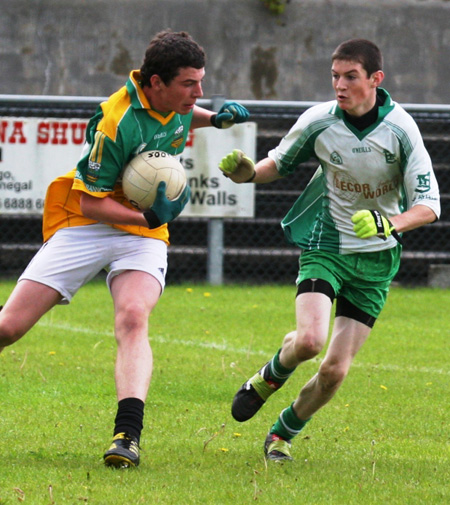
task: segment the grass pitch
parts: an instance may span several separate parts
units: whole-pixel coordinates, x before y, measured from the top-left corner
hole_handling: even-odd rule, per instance
[[[0,354],[1,442],[0,503],[121,505],[126,504],[287,504],[329,505],[376,504],[441,504],[450,502],[449,384],[450,290],[392,288],[386,307],[336,397],[317,414],[293,443],[294,462],[282,465],[264,461],[262,448],[265,435],[283,407],[289,405],[305,382],[316,372],[321,357],[304,365],[252,420],[241,424],[231,419],[230,406],[235,390],[277,351],[285,333],[294,328],[294,286],[229,286],[217,287],[198,285],[169,286],[152,315],[150,329],[155,365],[144,422],[140,468],[119,471],[102,466],[102,455],[110,444],[116,407],[113,373],[116,347],[112,331],[112,303],[104,283],[96,281],[82,288],[69,307],[57,307],[47,314],[26,337]],[[1,282],[0,301],[4,301],[12,289],[12,282]]]

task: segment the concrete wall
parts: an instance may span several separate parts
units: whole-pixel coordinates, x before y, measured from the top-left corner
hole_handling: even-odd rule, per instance
[[[169,27],[175,30],[187,30],[206,49],[208,57],[204,87],[205,99],[219,93],[236,99],[323,100],[332,98],[330,79],[330,54],[341,41],[354,37],[369,38],[379,45],[385,56],[385,85],[396,100],[405,103],[450,103],[450,1],[402,0],[290,0],[283,15],[277,16],[270,13],[260,0],[2,0],[0,23],[0,94],[107,96],[124,83],[130,69],[139,68],[149,40],[157,31]]]

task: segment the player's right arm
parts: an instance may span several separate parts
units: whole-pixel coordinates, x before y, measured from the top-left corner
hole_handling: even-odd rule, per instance
[[[278,171],[275,161],[268,157],[260,161],[255,165],[255,170],[256,174],[253,180],[254,183],[267,183],[272,182],[278,179],[282,178]]]
[[[269,183],[281,177],[277,169],[275,161],[268,157],[260,161],[256,164],[247,156],[242,151],[235,149],[221,160],[219,167],[225,176],[230,178],[234,183],[245,183],[249,182],[258,183]]]

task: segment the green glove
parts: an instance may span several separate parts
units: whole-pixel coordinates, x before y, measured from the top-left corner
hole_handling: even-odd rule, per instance
[[[224,103],[218,113],[213,115],[210,120],[212,125],[217,128],[222,129],[228,128],[232,126],[237,123],[242,123],[248,120],[249,114],[248,110],[243,106],[236,102],[229,101]]]
[[[365,239],[375,236],[385,240],[392,234],[400,244],[402,243],[400,238],[393,225],[388,219],[381,215],[379,211],[375,210],[359,210],[350,218],[354,225],[353,229],[358,237],[358,238]]]
[[[219,164],[219,167],[225,176],[230,178],[234,183],[240,183],[251,182],[254,178],[256,174],[254,162],[244,154],[241,150],[236,149],[223,158]]]
[[[148,223],[150,229],[156,228],[175,219],[182,211],[190,198],[191,190],[187,184],[180,196],[174,200],[169,200],[166,195],[166,184],[163,180],[158,185],[156,198],[151,208],[143,213]]]

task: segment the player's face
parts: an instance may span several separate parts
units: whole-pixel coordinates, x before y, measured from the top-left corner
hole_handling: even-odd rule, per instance
[[[152,107],[161,112],[167,112],[174,111],[183,115],[187,114],[193,109],[197,99],[203,97],[202,82],[205,72],[204,68],[200,69],[196,69],[191,67],[185,67],[180,69],[179,74],[167,85],[160,80],[155,90],[157,92],[152,101]]]
[[[336,99],[340,108],[344,110],[349,114],[355,116],[361,116],[371,110],[375,104],[376,98],[376,88],[381,82],[384,76],[383,71],[377,71],[369,77],[360,63],[342,60],[334,60],[332,67],[332,84],[335,91]]]

